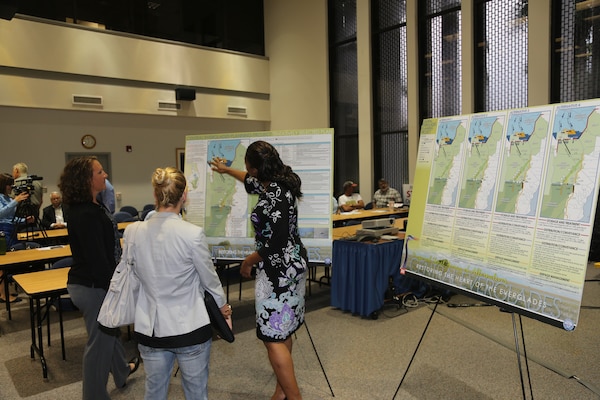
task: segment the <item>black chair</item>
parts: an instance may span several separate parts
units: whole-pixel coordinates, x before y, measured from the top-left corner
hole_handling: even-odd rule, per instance
[[[373,202],[370,202],[366,204],[364,208],[366,210],[374,209],[373,208]]]
[[[137,209],[135,207],[131,206],[122,206],[119,211],[122,212],[126,212],[130,214],[131,216],[137,220],[138,217],[139,219],[139,213]]]
[[[55,307],[58,307],[58,303],[60,300],[60,305],[63,311],[77,311],[78,309],[72,301],[70,297],[60,297],[49,299]],[[64,268],[72,266],[74,261],[73,257],[67,257],[54,262],[50,269]]]
[[[141,215],[140,220],[143,221],[145,220],[148,214],[149,213],[155,210],[153,209],[155,208],[150,208],[152,209],[144,209],[141,213]]]
[[[117,223],[126,222],[132,222],[137,220],[137,218],[134,218],[130,213],[123,211],[119,211],[114,214],[113,215]]]
[[[152,210],[156,207],[155,206],[154,204],[145,204],[143,207],[143,211],[148,210]]]

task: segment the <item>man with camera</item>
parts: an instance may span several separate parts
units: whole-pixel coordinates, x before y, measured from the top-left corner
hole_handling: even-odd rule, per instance
[[[33,175],[28,175],[28,168],[26,164],[21,162],[14,165],[13,168],[12,174],[14,178],[13,191],[13,197],[23,192],[28,192],[30,196],[29,196],[28,202],[35,207],[33,208],[37,213],[33,215],[39,218],[39,211],[43,201],[43,189],[41,181],[44,178]]]

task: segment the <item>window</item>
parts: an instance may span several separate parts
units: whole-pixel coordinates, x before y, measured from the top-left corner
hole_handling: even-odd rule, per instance
[[[600,97],[600,3],[587,0],[553,0],[553,53],[551,65],[552,82],[551,87],[551,99],[553,103],[558,103],[589,99]]]
[[[377,182],[379,178],[386,178],[391,186],[401,191],[402,183],[409,183],[408,158],[408,108],[406,30],[406,0],[372,0],[372,52],[374,123],[374,148],[375,176],[373,181]]]
[[[527,0],[478,0],[475,6],[475,96],[475,112],[502,110],[512,108],[526,107],[528,103],[528,76],[527,72],[528,42]]]
[[[334,197],[340,195],[342,182],[349,180],[358,181],[358,91],[357,68],[356,15],[356,0],[345,1],[329,0],[329,18],[330,95],[330,111],[331,125],[334,129],[334,185]]]
[[[419,6],[419,17],[421,52],[420,72],[421,76],[420,94],[421,104],[420,110],[422,119],[456,115],[460,115],[462,107],[461,86],[461,21],[460,0],[423,0],[418,2]]]

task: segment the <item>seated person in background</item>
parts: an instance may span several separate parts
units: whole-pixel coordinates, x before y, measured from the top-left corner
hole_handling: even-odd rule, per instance
[[[332,210],[332,214],[337,214],[339,211],[338,201],[332,195],[331,204]]]
[[[362,198],[359,193],[354,193],[354,190],[357,186],[357,184],[351,181],[346,181],[343,186],[344,193],[338,199],[339,206],[342,212],[347,212],[352,211],[358,209],[364,209],[364,203]]]
[[[46,207],[43,209],[42,224],[46,229],[51,229],[66,228],[68,219],[68,207],[62,204],[62,195],[58,192],[52,192],[50,196],[51,205]]]
[[[373,198],[373,202],[374,208],[383,208],[388,207],[390,202],[399,203],[402,201],[402,197],[400,193],[395,189],[390,187],[388,183],[385,179],[381,178],[378,182],[379,189],[375,192]]]

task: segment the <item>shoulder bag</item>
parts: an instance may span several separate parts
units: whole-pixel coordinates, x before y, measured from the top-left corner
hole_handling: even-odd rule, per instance
[[[124,244],[124,249],[121,259],[114,272],[110,282],[109,288],[101,306],[97,319],[101,326],[112,328],[133,324],[135,319],[135,312],[140,283],[134,269],[135,262],[133,249],[135,232],[140,221],[129,226],[128,229],[134,231],[128,234],[127,240]]]

